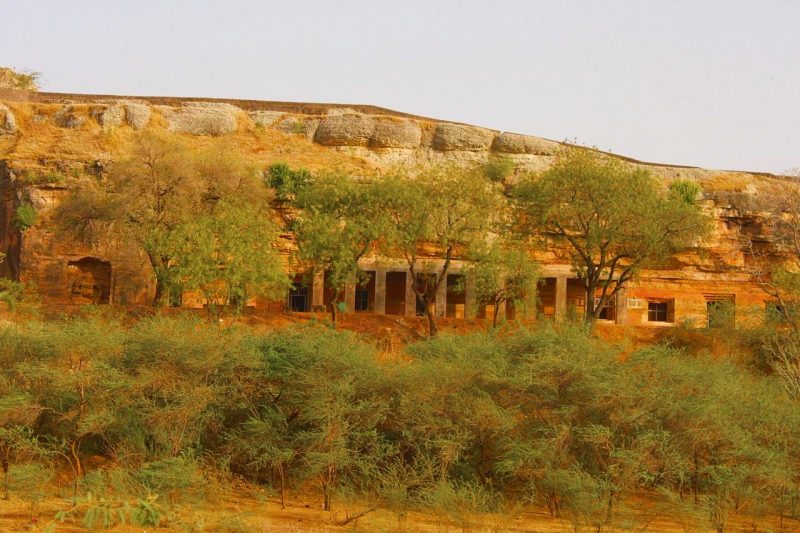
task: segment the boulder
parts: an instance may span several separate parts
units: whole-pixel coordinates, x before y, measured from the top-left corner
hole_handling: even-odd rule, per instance
[[[500,153],[517,154],[552,155],[558,150],[559,144],[553,141],[537,137],[511,133],[501,133],[496,136],[492,145],[492,150]]]
[[[250,119],[258,126],[270,127],[274,125],[278,119],[285,115],[285,113],[277,111],[253,111],[249,113]]]
[[[369,146],[376,123],[374,119],[368,116],[357,114],[350,115],[339,115],[327,116],[321,120],[314,137],[315,142],[327,146]]]
[[[420,125],[415,121],[400,119],[384,118],[376,119],[376,124],[369,142],[369,146],[375,148],[415,148],[420,146],[422,137],[422,133]]]
[[[233,133],[237,128],[237,114],[240,109],[230,104],[203,102],[192,102],[183,104],[179,109],[171,108],[164,112],[168,125],[167,129],[172,132],[187,133],[194,135],[217,136]]]
[[[313,139],[320,122],[319,119],[293,116],[287,116],[281,119],[280,119],[276,126],[278,130],[286,134],[303,135],[309,139]]]
[[[492,143],[495,134],[490,130],[472,126],[449,123],[441,123],[437,125],[432,142],[432,147],[437,150],[442,151],[483,151],[488,150]]]
[[[74,106],[70,105],[66,105],[52,116],[56,125],[63,128],[76,129],[80,128],[85,122],[85,118],[77,115]]]
[[[144,104],[130,103],[125,105],[125,116],[127,124],[135,130],[139,130],[145,127],[149,121],[152,113],[150,106]]]
[[[13,113],[9,108],[4,105],[0,104],[0,135],[5,134],[12,134],[16,132],[16,122],[15,117]]]
[[[119,105],[116,105],[105,108],[103,111],[99,113],[97,117],[99,124],[105,128],[114,128],[119,127],[124,123],[125,115],[125,108]]]

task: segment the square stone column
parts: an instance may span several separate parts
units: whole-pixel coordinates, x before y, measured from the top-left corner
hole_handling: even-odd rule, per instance
[[[375,271],[374,296],[374,314],[385,314],[386,298],[386,270],[381,269]]]
[[[507,318],[506,315],[507,302],[505,301],[501,301],[497,308],[497,322],[498,324],[503,322]]]
[[[525,292],[521,307],[523,307],[521,317],[527,320],[535,320],[537,315],[538,293],[538,284],[534,284]],[[521,312],[518,308],[517,313]]]
[[[435,304],[435,317],[439,318],[443,318],[446,316],[447,304],[447,275],[445,275],[439,286],[437,290]]]
[[[623,286],[617,291],[616,295],[615,324],[625,324],[627,321],[627,301],[626,288]]]
[[[475,319],[477,312],[477,306],[476,283],[474,274],[470,273],[466,275],[465,282],[465,319]]]
[[[560,275],[556,277],[555,317],[556,321],[562,321],[566,318],[567,306],[567,281],[568,279],[566,275]]]
[[[324,272],[318,272],[314,274],[312,281],[311,294],[311,311],[316,311],[320,309],[324,310]]]
[[[347,283],[344,290],[345,292],[344,296],[345,308],[347,313],[355,313],[355,294],[356,286],[353,284]]]
[[[406,271],[406,280],[405,303],[405,316],[416,316],[416,295],[413,287],[415,282],[410,271]]]

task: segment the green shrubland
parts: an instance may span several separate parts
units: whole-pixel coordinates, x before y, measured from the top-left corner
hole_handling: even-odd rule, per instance
[[[643,496],[656,503],[647,513],[663,512],[722,531],[734,516],[770,514],[795,519],[800,491],[800,408],[783,378],[766,367],[710,356],[669,345],[644,348],[622,357],[618,349],[591,337],[585,330],[551,326],[502,334],[493,332],[456,336],[442,335],[407,346],[404,358],[381,358],[377,347],[352,333],[309,324],[263,334],[241,327],[221,328],[196,319],[152,317],[130,325],[94,315],[81,318],[4,325],[0,331],[0,456],[4,491],[29,501],[33,513],[43,498],[57,495],[52,480],[57,472],[71,473],[72,485],[61,495],[71,502],[54,520],[72,519],[94,528],[124,522],[149,526],[174,519],[173,506],[216,498],[215,490],[238,478],[266,487],[283,500],[315,498],[327,510],[353,502],[394,510],[400,517],[412,509],[433,511],[465,525],[476,512],[504,513],[535,505],[580,526],[601,530],[647,520],[634,499]]]

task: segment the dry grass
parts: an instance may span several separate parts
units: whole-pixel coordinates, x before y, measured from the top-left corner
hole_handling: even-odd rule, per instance
[[[554,518],[541,508],[511,509],[505,514],[459,516],[456,520],[440,512],[400,512],[379,508],[351,521],[346,520],[369,508],[362,502],[335,502],[333,512],[322,511],[320,499],[308,494],[292,494],[285,508],[281,507],[279,500],[259,487],[242,484],[204,503],[176,505],[171,512],[169,524],[156,529],[163,533],[207,532],[232,533],[267,532],[374,532],[421,533],[480,532],[505,533],[528,532],[557,533],[576,531],[567,517]],[[690,516],[660,501],[641,497],[627,502],[625,516],[620,518],[629,526],[602,529],[606,531],[642,531],[661,533],[710,530],[703,527],[702,509]],[[50,523],[57,512],[71,506],[70,500],[52,497],[42,503],[32,522],[29,504],[13,496],[9,501],[0,501],[0,532],[41,531]],[[777,516],[755,517],[742,515],[733,517],[726,528],[729,532],[780,531],[779,520]],[[76,519],[57,524],[56,532],[65,533],[86,531]],[[149,529],[127,525],[118,525],[108,530],[120,533],[140,533]],[[799,531],[799,521],[784,519],[782,531]],[[578,531],[591,531],[581,526]]]

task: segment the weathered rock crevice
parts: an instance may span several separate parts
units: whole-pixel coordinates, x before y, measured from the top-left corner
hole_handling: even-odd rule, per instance
[[[11,172],[6,161],[0,160],[0,254],[2,254],[2,261],[0,261],[0,277],[4,277],[19,280],[21,247],[21,232],[14,226],[15,214],[20,202],[12,178]]]

